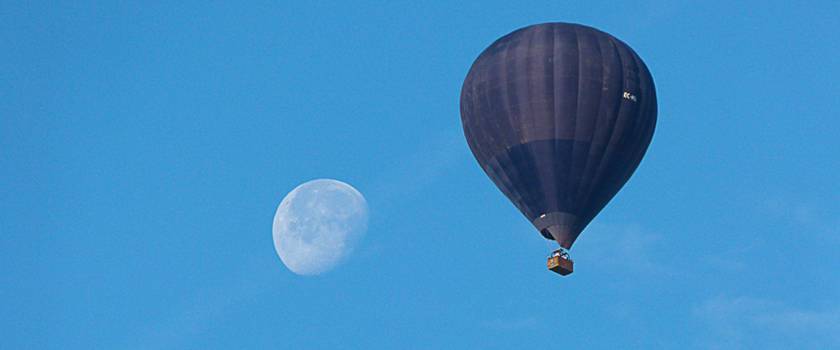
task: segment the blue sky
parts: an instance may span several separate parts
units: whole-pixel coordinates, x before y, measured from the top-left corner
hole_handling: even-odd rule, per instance
[[[840,154],[837,78],[840,73],[840,5],[836,2],[729,1],[616,3],[611,1],[478,2],[460,5],[394,1],[347,4],[280,1],[245,4],[161,3],[3,3],[0,7],[0,253],[0,348],[206,349],[210,348],[347,349],[438,348],[523,349],[562,345],[571,348],[676,348],[703,349],[840,347]],[[472,61],[493,40],[521,26],[548,21],[578,22],[610,32],[630,44],[648,64],[657,84],[660,114],[652,146],[633,178],[584,233],[573,248],[576,273],[564,279],[545,270],[544,257],[552,248],[481,172],[462,137],[458,107],[460,86]],[[327,177],[351,183],[368,197],[370,212],[369,232],[347,264],[318,277],[300,277],[286,270],[273,251],[271,229],[274,210],[285,194],[303,181]]]

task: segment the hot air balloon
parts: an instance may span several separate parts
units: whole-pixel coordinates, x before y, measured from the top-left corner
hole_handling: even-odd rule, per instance
[[[655,89],[651,74],[642,60],[628,45],[609,34],[587,26],[567,23],[544,23],[519,29],[497,40],[481,53],[471,67],[462,87],[460,103],[463,129],[471,151],[486,174],[547,240],[554,240],[561,246],[548,260],[549,269],[564,275],[572,272],[574,265],[567,252],[584,229],[624,185],[638,166],[650,143],[656,123],[657,109]]]

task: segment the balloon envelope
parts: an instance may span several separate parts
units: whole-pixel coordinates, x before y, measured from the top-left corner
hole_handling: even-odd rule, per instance
[[[650,72],[636,53],[626,44],[611,35],[587,26],[563,23],[547,23],[522,28],[499,39],[482,52],[473,64],[463,84],[461,95],[461,115],[465,136],[476,159],[489,177],[546,238],[555,240],[563,247],[570,248],[583,229],[629,179],[644,155],[653,135],[657,112],[655,88]]]

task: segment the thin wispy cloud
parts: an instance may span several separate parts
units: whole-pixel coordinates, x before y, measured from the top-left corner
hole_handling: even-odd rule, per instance
[[[256,298],[267,289],[270,284],[269,275],[255,273],[263,260],[255,258],[243,265],[240,273],[226,276],[225,280],[215,282],[197,290],[192,294],[180,299],[169,301],[169,308],[163,311],[161,317],[151,320],[143,327],[138,328],[130,339],[126,339],[124,348],[161,349],[184,348],[206,335],[208,331],[224,322],[229,312]]]
[[[789,344],[795,348],[830,348],[840,346],[840,304],[835,303],[821,308],[805,308],[776,300],[763,298],[718,296],[708,299],[693,308],[693,314],[705,327],[708,332],[700,345],[709,348],[750,348],[770,346],[777,347]]]
[[[832,209],[823,205],[816,205],[800,200],[785,199],[778,197],[765,199],[762,206],[767,215],[774,219],[785,223],[792,226],[802,228],[796,233],[804,237],[813,237],[822,240],[828,240],[835,243],[840,243],[840,215],[831,212]]]
[[[418,146],[414,152],[399,159],[388,160],[388,166],[382,169],[381,175],[374,180],[368,195],[372,200],[387,204],[398,204],[405,201],[407,197],[415,196],[446,174],[446,172],[461,161],[472,161],[462,135],[458,132],[445,132],[432,139],[425,142],[417,142]]]
[[[594,266],[599,265],[603,267],[613,269],[617,268],[624,273],[633,272],[638,273],[669,274],[673,272],[667,267],[668,265],[656,260],[656,252],[662,245],[663,236],[635,224],[625,224],[593,223],[581,237],[575,247],[575,251],[580,253],[574,256]]]

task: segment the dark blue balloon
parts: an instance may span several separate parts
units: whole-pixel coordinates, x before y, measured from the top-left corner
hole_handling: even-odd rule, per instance
[[[547,23],[522,28],[497,40],[476,59],[463,84],[461,96],[461,116],[465,135],[473,154],[489,177],[546,238],[556,240],[562,247],[570,248],[582,231],[623,186],[638,166],[650,143],[655,127],[657,111],[655,88],[650,72],[636,53],[626,44],[611,35],[587,26],[563,23]]]

